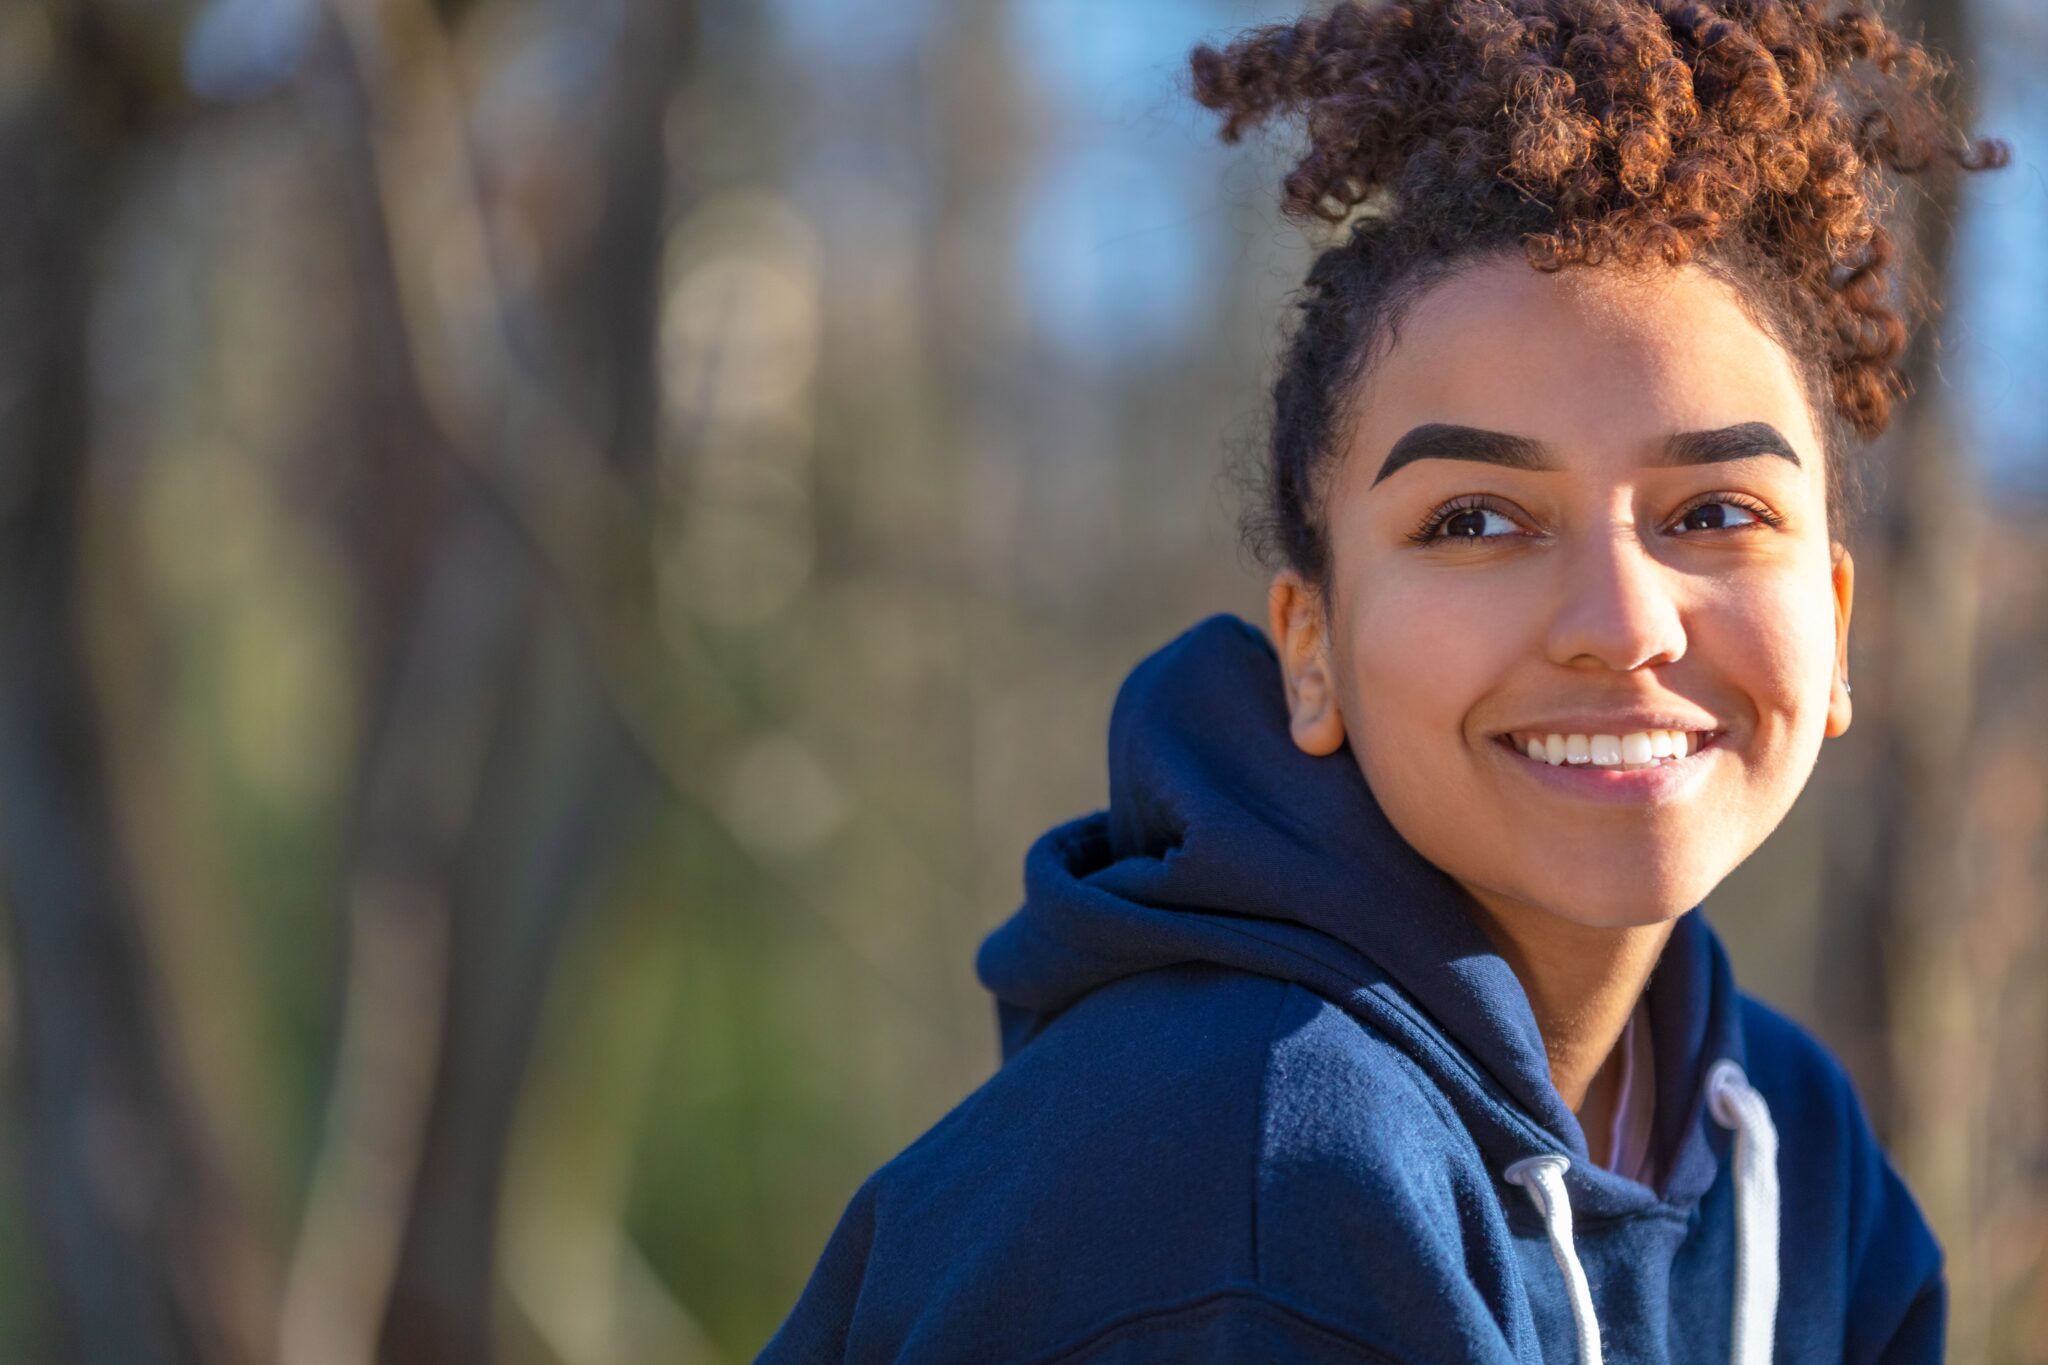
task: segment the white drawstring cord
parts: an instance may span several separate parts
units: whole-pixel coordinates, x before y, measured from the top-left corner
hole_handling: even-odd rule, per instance
[[[1553,1254],[1566,1280],[1578,1336],[1578,1365],[1601,1365],[1602,1353],[1598,1325],[1589,1284],[1573,1241],[1571,1211],[1562,1175],[1571,1163],[1562,1154],[1543,1154],[1515,1161],[1503,1172],[1508,1181],[1526,1188],[1544,1220]]]
[[[1736,1256],[1731,1365],[1770,1365],[1779,1287],[1779,1189],[1777,1169],[1778,1137],[1765,1100],[1747,1081],[1741,1066],[1727,1059],[1716,1062],[1707,1075],[1708,1107],[1718,1123],[1735,1131]],[[1590,1287],[1575,1246],[1571,1212],[1563,1176],[1571,1161],[1562,1154],[1546,1153],[1516,1161],[1505,1169],[1504,1178],[1527,1189],[1543,1218],[1554,1257],[1566,1281],[1578,1337],[1578,1365],[1602,1365],[1602,1347]]]
[[[1737,1255],[1733,1324],[1732,1365],[1768,1365],[1772,1356],[1779,1285],[1779,1192],[1777,1166],[1778,1137],[1764,1098],[1748,1082],[1740,1065],[1722,1059],[1708,1073],[1709,1108],[1718,1122],[1735,1131],[1735,1172]]]

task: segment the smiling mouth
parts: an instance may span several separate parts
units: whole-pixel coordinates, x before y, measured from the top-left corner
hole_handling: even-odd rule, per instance
[[[1717,730],[1703,731],[1650,730],[1620,735],[1559,734],[1518,731],[1495,736],[1497,742],[1528,761],[1555,767],[1568,766],[1623,772],[1643,771],[1682,764],[1715,745],[1727,732]]]

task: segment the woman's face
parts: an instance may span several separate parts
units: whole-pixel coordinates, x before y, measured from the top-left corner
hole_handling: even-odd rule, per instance
[[[1694,266],[1632,276],[1603,266],[1542,273],[1511,257],[1470,266],[1418,299],[1368,381],[1328,502],[1333,567],[1329,630],[1297,575],[1278,575],[1269,600],[1299,746],[1314,754],[1349,746],[1395,829],[1497,914],[1528,906],[1592,927],[1657,924],[1687,911],[1765,839],[1808,780],[1823,737],[1842,733],[1851,715],[1843,683],[1853,567],[1825,524],[1825,472],[1817,428],[1788,356],[1746,316],[1730,289]],[[1666,747],[1656,731],[1682,731],[1690,756],[1631,762]],[[1572,758],[1586,735],[1589,761],[1550,763],[1551,734]]]

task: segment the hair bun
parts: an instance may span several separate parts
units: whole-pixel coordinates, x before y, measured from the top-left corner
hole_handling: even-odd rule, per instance
[[[1658,258],[1675,265],[1729,238],[1793,285],[1816,336],[1832,338],[1837,410],[1865,437],[1880,431],[1903,383],[1892,367],[1906,335],[1883,275],[1894,254],[1881,218],[1891,199],[1886,172],[1919,172],[1943,160],[1968,170],[2006,164],[2010,150],[2001,140],[1964,138],[1934,91],[1951,64],[1891,29],[1866,0],[1838,7],[1816,0],[1398,0],[1373,6],[1343,1],[1323,15],[1252,29],[1221,50],[1204,44],[1191,53],[1194,99],[1222,116],[1226,143],[1269,121],[1301,119],[1309,145],[1284,179],[1283,212],[1294,219],[1342,222],[1361,206],[1427,235],[1441,252],[1464,240],[1516,235],[1536,267]]]

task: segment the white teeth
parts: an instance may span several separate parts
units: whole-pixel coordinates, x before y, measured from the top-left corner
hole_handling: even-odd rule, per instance
[[[1542,734],[1526,733],[1519,742],[1520,750],[1533,760],[1554,765],[1566,764],[1635,769],[1654,765],[1666,759],[1682,759],[1698,752],[1702,737],[1698,732],[1663,730],[1636,731],[1625,735]]]

